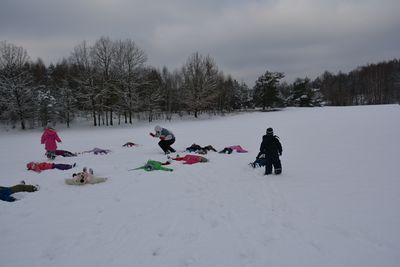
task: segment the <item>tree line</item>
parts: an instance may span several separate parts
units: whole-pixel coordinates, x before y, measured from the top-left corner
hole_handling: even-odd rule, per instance
[[[89,45],[84,41],[74,47],[69,57],[62,60],[56,64],[45,65],[41,59],[32,62],[25,48],[4,41],[0,42],[0,120],[15,127],[26,128],[42,127],[50,123],[64,123],[69,127],[74,118],[85,116],[90,118],[94,126],[111,126],[115,124],[127,123],[131,124],[136,120],[172,119],[173,115],[190,115],[197,117],[203,113],[218,115],[244,109],[262,108],[264,110],[277,107],[292,106],[348,105],[395,103],[399,102],[400,62],[395,60],[359,68],[347,74],[340,73],[336,75],[326,72],[312,82],[307,78],[299,78],[290,84],[281,81],[284,77],[284,73],[267,71],[258,78],[253,88],[249,88],[244,82],[239,82],[221,71],[212,57],[202,55],[196,52],[189,56],[185,64],[179,69],[171,71],[164,67],[160,70],[151,66],[146,65],[147,55],[132,39],[112,40],[108,37],[101,37],[93,45]]]

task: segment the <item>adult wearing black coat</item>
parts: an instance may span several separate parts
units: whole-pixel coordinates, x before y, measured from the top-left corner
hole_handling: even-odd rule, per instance
[[[282,146],[280,142],[278,137],[273,134],[273,129],[269,127],[266,131],[266,135],[263,136],[263,140],[260,146],[260,151],[257,157],[257,159],[258,159],[260,155],[264,154],[266,159],[265,174],[266,175],[272,174],[272,166],[274,169],[275,174],[280,174],[282,171],[281,160],[280,162],[279,156],[282,155]]]

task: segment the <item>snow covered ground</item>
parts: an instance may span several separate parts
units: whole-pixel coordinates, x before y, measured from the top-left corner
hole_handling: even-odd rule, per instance
[[[40,143],[41,131],[1,131],[0,186],[10,186],[24,179],[27,183],[40,184],[41,190],[34,193],[18,193],[19,201],[12,203],[0,201],[0,266],[60,267],[81,266],[197,266],[201,267],[272,266],[342,266],[400,266],[400,105],[376,106],[307,108],[290,108],[277,112],[243,114],[195,121],[185,120],[157,123],[173,131],[178,138],[174,146],[180,152],[192,144],[211,145],[220,150],[226,146],[239,145],[250,151],[246,154],[220,154],[211,152],[207,156],[211,162],[188,165],[172,162],[173,172],[127,171],[141,165],[149,159],[166,161],[157,144],[157,140],[148,136],[156,124],[141,123],[132,127],[99,128],[74,126],[70,129],[57,129],[62,141],[58,148],[78,152],[97,147],[111,149],[112,153],[108,155],[83,154],[75,158],[56,158],[57,163],[77,163],[77,168],[68,171],[48,170],[38,174],[24,169],[28,161],[46,161],[43,147]],[[257,154],[261,139],[267,127],[273,127],[283,146],[283,175],[263,176],[263,169],[252,169],[247,165]],[[99,176],[110,177],[106,183],[81,186],[67,186],[63,181],[84,166],[92,167]],[[122,144],[129,141],[139,143],[140,147],[123,149]]]

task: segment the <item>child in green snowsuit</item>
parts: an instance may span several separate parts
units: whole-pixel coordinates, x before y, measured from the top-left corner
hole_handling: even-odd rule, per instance
[[[131,170],[135,170],[144,169],[146,171],[160,170],[167,171],[173,171],[173,169],[162,166],[167,164],[158,161],[152,160],[148,160],[146,164],[145,165]]]

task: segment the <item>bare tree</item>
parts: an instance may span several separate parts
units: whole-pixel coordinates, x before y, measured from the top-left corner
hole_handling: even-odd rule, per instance
[[[105,123],[107,126],[109,121],[112,126],[113,122],[113,114],[112,107],[115,102],[115,88],[112,79],[112,65],[115,58],[115,46],[109,37],[102,37],[96,41],[91,51],[91,55],[94,63],[95,63],[97,72],[96,73],[96,85],[98,89],[98,93],[96,96],[96,100],[103,123],[104,125],[104,114],[106,117]],[[98,117],[98,124],[100,124],[100,117]],[[109,116],[110,120],[108,120],[108,112],[110,113]]]
[[[140,105],[140,110],[141,110],[147,113],[148,121],[150,122],[154,119],[154,115],[155,111],[160,110],[160,103],[162,102],[161,85],[161,75],[155,69],[151,68],[147,68],[142,72],[142,76],[140,79],[139,89]]]
[[[22,129],[26,129],[26,120],[33,115],[34,107],[34,103],[33,80],[32,76],[29,72],[29,62],[30,60],[26,50],[22,47],[17,46],[4,41],[0,43],[0,99],[1,103],[5,108],[5,112],[14,123],[17,119],[19,121]]]
[[[143,68],[143,64],[147,61],[147,57],[143,51],[136,45],[134,41],[128,39],[123,41],[117,41],[115,44],[115,52],[113,68],[114,78],[116,80],[119,99],[119,104],[121,105],[125,115],[125,122],[126,124],[129,118],[129,123],[132,124],[132,117],[134,110],[138,108],[139,102],[138,90],[139,82],[139,75]]]
[[[204,57],[197,52],[188,58],[186,63],[182,68],[184,96],[183,100],[188,110],[193,112],[195,117],[198,118],[198,113],[216,105],[216,103],[218,96],[217,88],[218,78],[218,69],[213,59],[210,56]]]
[[[91,56],[91,48],[87,45],[86,41],[84,41],[75,47],[70,57],[70,61],[76,69],[76,74],[74,77],[76,81],[79,85],[79,92],[77,98],[81,103],[83,111],[88,109],[91,111],[93,120],[93,125],[97,127],[96,112],[96,102],[97,90],[96,86],[95,79],[96,68]]]

